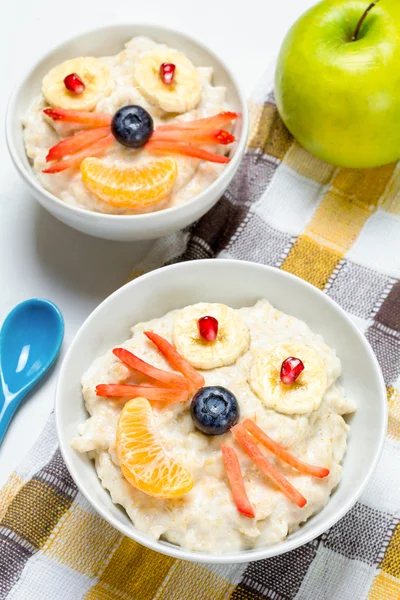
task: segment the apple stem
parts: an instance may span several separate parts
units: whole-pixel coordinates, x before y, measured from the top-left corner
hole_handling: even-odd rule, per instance
[[[371,10],[379,1],[380,0],[375,0],[374,2],[370,3],[363,14],[358,22],[355,30],[353,35],[351,39],[351,41],[357,41],[360,30],[363,23],[368,14]]]

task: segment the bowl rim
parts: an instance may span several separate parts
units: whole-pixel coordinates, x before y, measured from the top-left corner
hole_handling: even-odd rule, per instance
[[[78,330],[63,360],[58,378],[55,396],[55,418],[58,441],[62,455],[68,469],[78,488],[93,508],[111,525],[124,535],[153,550],[172,557],[202,563],[225,564],[251,562],[279,555],[295,549],[313,540],[331,527],[351,509],[361,495],[369,481],[378,463],[382,453],[386,437],[388,417],[388,408],[386,398],[386,389],[381,369],[375,354],[366,338],[344,310],[329,296],[308,282],[290,273],[264,264],[232,259],[217,258],[186,261],[158,268],[147,273],[129,282],[117,290],[100,303],[85,320]],[[314,531],[312,529],[296,539],[287,538],[278,544],[254,549],[223,554],[204,553],[197,551],[193,551],[167,543],[162,543],[149,537],[137,530],[133,524],[126,526],[122,525],[100,505],[91,498],[90,494],[75,478],[75,472],[69,460],[62,437],[62,431],[63,425],[60,419],[58,407],[60,402],[61,390],[61,383],[70,358],[74,352],[78,337],[86,327],[90,326],[102,307],[118,296],[124,294],[129,287],[133,287],[140,281],[154,277],[161,271],[177,271],[187,268],[195,268],[198,263],[204,264],[227,263],[235,263],[259,269],[261,274],[267,272],[278,271],[283,278],[289,279],[312,290],[313,293],[320,296],[338,312],[364,347],[373,364],[380,383],[380,392],[378,400],[383,414],[383,425],[379,433],[377,450],[364,479],[352,493],[340,509],[332,515]]]
[[[93,28],[67,38],[44,54],[39,57],[29,68],[14,88],[7,105],[5,120],[5,134],[7,147],[13,163],[20,175],[28,185],[34,188],[36,192],[46,197],[48,201],[54,203],[62,210],[70,211],[85,218],[91,217],[99,222],[106,223],[130,222],[129,220],[153,222],[158,219],[160,215],[167,215],[171,217],[184,208],[189,210],[191,206],[200,201],[208,194],[212,194],[222,180],[228,178],[235,173],[242,159],[249,133],[249,111],[246,96],[243,89],[232,72],[223,59],[203,42],[177,29],[143,22],[134,22],[124,23],[120,22],[114,24]],[[87,36],[105,34],[111,30],[125,29],[130,27],[155,29],[156,34],[176,34],[185,40],[193,43],[210,55],[225,71],[238,96],[241,107],[241,129],[240,136],[235,147],[233,157],[218,177],[206,188],[185,203],[148,213],[129,215],[120,215],[96,212],[82,207],[68,204],[57,197],[43,187],[36,178],[33,171],[27,169],[20,158],[16,147],[14,134],[12,125],[17,101],[26,81],[34,70],[39,67],[42,62],[50,58],[55,53],[71,42]]]

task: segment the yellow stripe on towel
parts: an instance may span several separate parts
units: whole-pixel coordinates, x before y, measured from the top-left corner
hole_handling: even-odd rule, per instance
[[[124,538],[109,562],[96,585],[92,587],[86,595],[84,600],[121,600],[121,598],[133,598],[143,600],[152,600],[161,584],[176,560],[153,551],[146,548],[128,538]]]

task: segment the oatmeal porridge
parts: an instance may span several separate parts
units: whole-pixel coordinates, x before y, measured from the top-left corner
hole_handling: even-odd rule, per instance
[[[355,403],[348,398],[338,381],[341,371],[341,363],[335,352],[301,320],[276,310],[264,299],[252,306],[236,310],[221,304],[199,303],[132,327],[132,337],[93,362],[82,378],[82,393],[90,417],[79,428],[79,436],[71,442],[76,451],[89,453],[103,486],[110,492],[113,502],[123,506],[136,528],[141,531],[191,550],[224,553],[272,545],[282,540],[326,505],[341,476],[341,462],[346,452],[348,427],[342,415],[355,411]]]
[[[141,36],[131,39],[119,54],[102,58],[86,57],[74,58],[54,67],[43,79],[42,92],[34,101],[23,119],[25,149],[36,176],[43,187],[65,203],[93,211],[115,214],[136,214],[154,211],[184,203],[204,190],[219,176],[229,159],[228,154],[235,139],[229,130],[239,115],[229,111],[225,87],[213,84],[213,68],[206,66],[195,66],[182,52]]]

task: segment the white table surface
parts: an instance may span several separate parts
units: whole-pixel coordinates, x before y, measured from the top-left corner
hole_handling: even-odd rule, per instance
[[[60,358],[50,375],[26,400],[17,412],[0,449],[0,486],[25,455],[41,431],[52,408],[57,376],[62,358],[78,328],[96,305],[125,281],[135,263],[148,249],[149,243],[117,243],[104,241],[81,234],[60,223],[42,209],[24,188],[11,163],[2,133],[0,143],[0,324],[14,305],[30,297],[43,297],[54,301],[63,313],[66,327],[65,338]],[[58,4],[51,0],[14,0],[2,3],[0,10],[0,114],[4,115],[9,94],[28,66],[53,46],[70,37],[85,30],[111,23],[128,22],[148,22],[177,28],[202,40],[218,53],[231,68],[249,95],[276,54],[285,33],[293,21],[306,9],[313,4],[313,0],[199,0],[195,10],[189,0],[145,0],[140,1],[116,0],[70,0]]]

